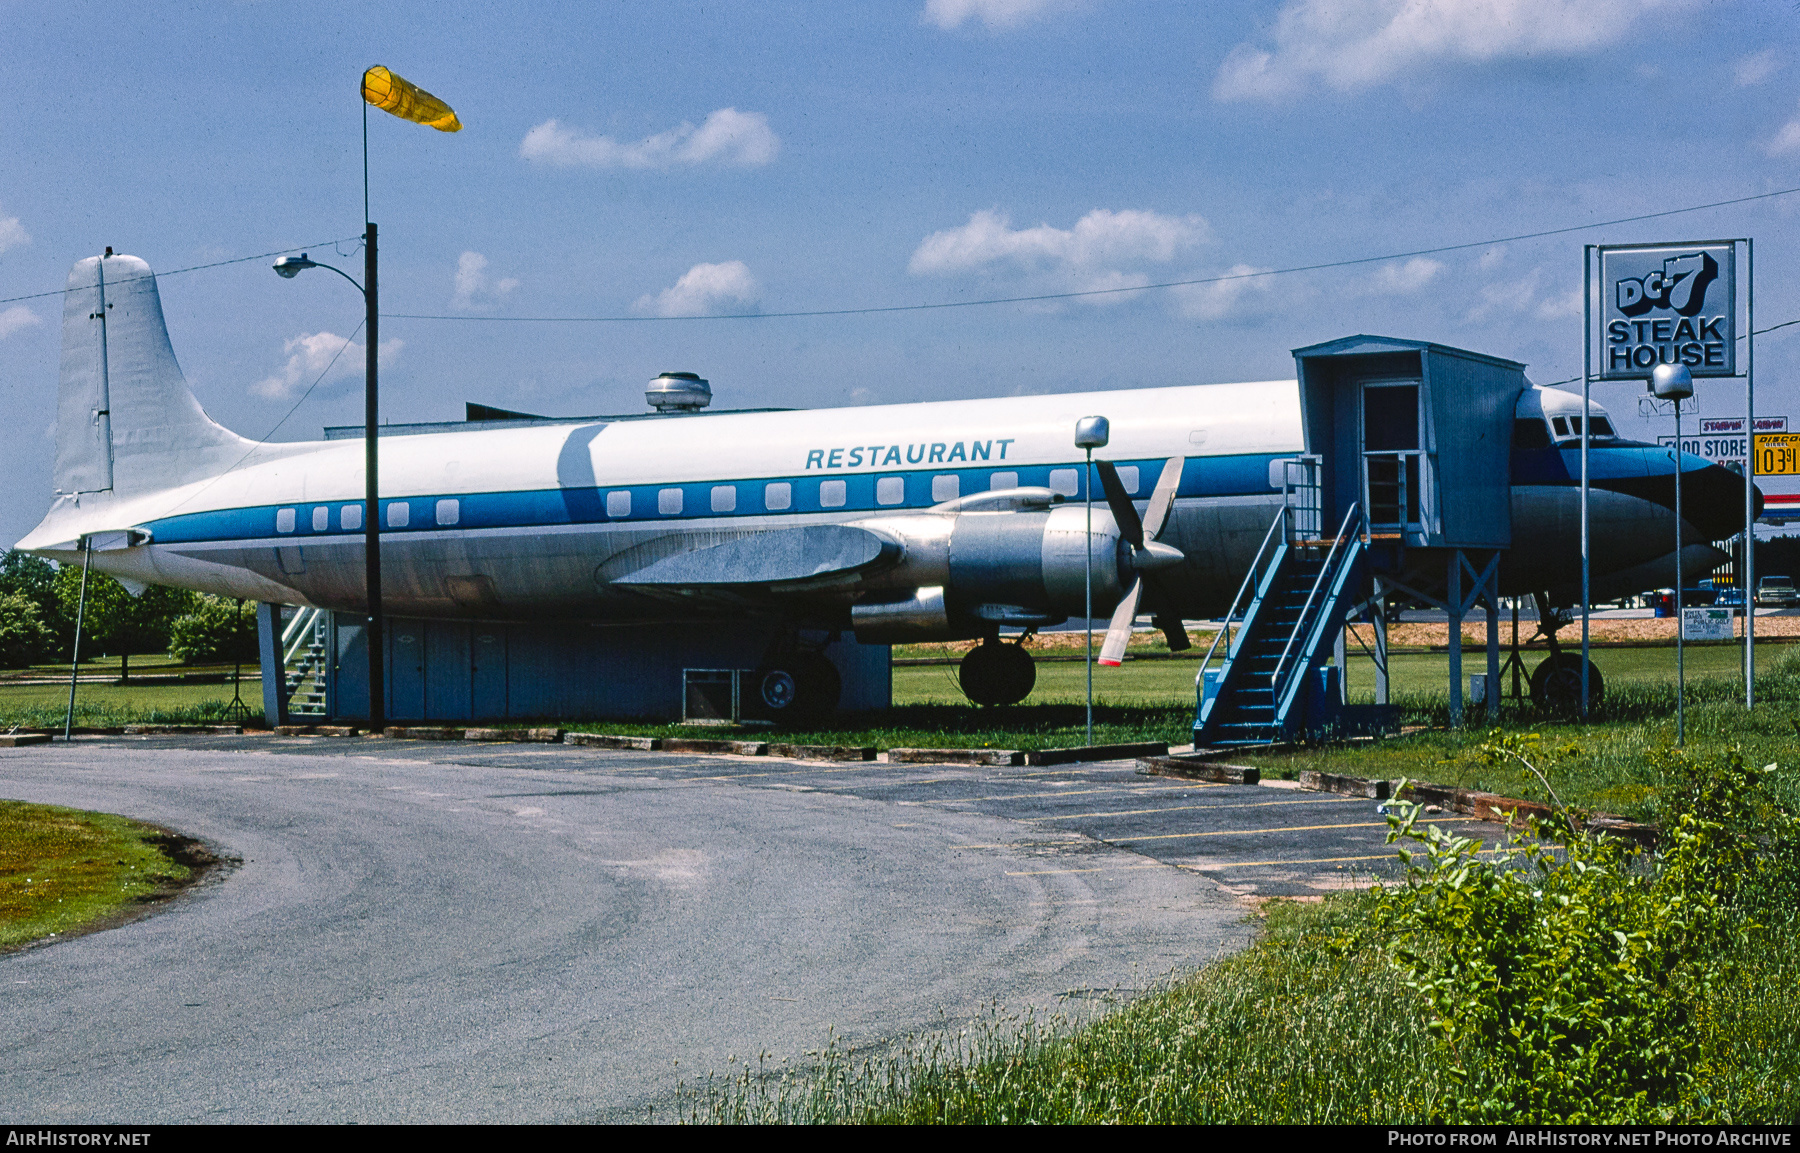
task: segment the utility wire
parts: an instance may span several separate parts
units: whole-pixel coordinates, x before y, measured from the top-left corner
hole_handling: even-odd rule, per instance
[[[116,285],[130,283],[141,280],[156,280],[159,276],[164,277],[262,259],[305,250],[322,249],[329,245],[336,245],[362,239],[359,235],[262,253],[165,271],[137,277],[128,277],[112,283]],[[0,299],[0,304],[65,295],[72,290],[64,289]]]
[[[1800,319],[1775,324],[1763,329],[1756,329],[1753,333],[1737,336],[1736,341],[1746,341],[1748,335],[1761,335],[1794,325],[1800,324]],[[1581,380],[1580,375],[1546,384],[1539,387],[1554,387],[1558,385],[1577,382]]]
[[[526,317],[382,313],[383,318],[424,320],[521,323],[628,323],[775,319],[864,315],[975,307],[1060,300],[1223,283],[1238,280],[1347,267],[1485,247],[1643,221],[1752,202],[1800,192],[1800,187],[1682,208],[1505,237],[1316,264],[1127,287],[987,299],[845,309],[772,312],[675,317],[634,316]]]

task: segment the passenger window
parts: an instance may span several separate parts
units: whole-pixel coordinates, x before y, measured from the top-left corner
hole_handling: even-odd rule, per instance
[[[737,491],[734,485],[713,486],[711,493],[711,510],[716,513],[734,512],[737,501]]]
[[[679,488],[665,488],[658,491],[658,512],[663,515],[672,515],[681,514],[683,507],[683,491]]]
[[[459,522],[460,514],[459,501],[455,499],[442,499],[436,502],[435,513],[436,523],[441,526],[455,525]]]
[[[278,510],[276,517],[276,527],[278,532],[285,533],[290,533],[294,531],[296,526],[296,511],[291,508]]]
[[[878,478],[876,485],[876,498],[879,505],[898,505],[903,503],[905,498],[904,489],[904,478],[896,476]]]
[[[1079,474],[1076,469],[1067,468],[1063,469],[1053,469],[1049,474],[1049,487],[1055,492],[1065,496],[1071,497],[1079,493]]]
[[[771,511],[785,510],[791,507],[792,498],[791,489],[791,484],[787,482],[773,482],[766,485],[765,490],[765,508]]]
[[[1138,466],[1120,466],[1116,470],[1124,491],[1129,494],[1135,494],[1139,491],[1140,477],[1140,471]]]
[[[609,517],[628,517],[631,512],[631,493],[627,490],[616,490],[608,493],[606,500],[606,512]]]
[[[1019,475],[1015,472],[1004,471],[991,473],[990,484],[990,489],[995,491],[1015,488],[1019,487]]]
[[[356,531],[362,527],[362,506],[357,504],[346,504],[340,508],[340,526],[345,531]]]
[[[312,529],[316,532],[323,532],[328,530],[330,509],[324,505],[313,508],[312,515]]]
[[[959,477],[953,474],[933,476],[931,484],[933,502],[942,502],[957,499],[960,490]]]
[[[847,499],[847,483],[842,480],[829,480],[820,482],[819,499],[821,507],[832,508],[845,506]]]
[[[387,511],[387,523],[389,528],[404,528],[409,525],[410,517],[410,508],[408,503],[403,501],[396,501],[389,505]]]

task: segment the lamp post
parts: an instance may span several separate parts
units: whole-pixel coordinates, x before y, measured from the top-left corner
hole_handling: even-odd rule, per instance
[[[1675,564],[1676,568],[1675,611],[1677,622],[1677,747],[1685,745],[1684,704],[1684,656],[1685,608],[1683,594],[1681,464],[1682,445],[1681,424],[1681,401],[1693,395],[1693,379],[1689,367],[1677,364],[1660,364],[1652,371],[1651,390],[1658,399],[1673,400],[1676,432],[1674,451]]]
[[[365,280],[361,284],[338,268],[309,260],[307,255],[280,258],[273,266],[276,273],[289,280],[308,268],[325,268],[345,278],[364,295],[366,308],[365,463],[364,533],[367,600],[366,632],[369,682],[369,729],[379,734],[385,726],[385,676],[382,641],[383,633],[381,568],[379,542],[378,449],[378,325],[377,228],[374,222],[366,222],[365,243]]]
[[[1093,449],[1107,446],[1111,434],[1107,417],[1095,415],[1081,418],[1076,427],[1075,446],[1085,451],[1086,461],[1083,489],[1086,511],[1085,581],[1086,687],[1086,745],[1093,746],[1093,720],[1092,567],[1092,455]]]

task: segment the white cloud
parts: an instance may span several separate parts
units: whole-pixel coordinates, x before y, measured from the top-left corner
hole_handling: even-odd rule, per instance
[[[1093,209],[1067,230],[1046,224],[1014,230],[1007,215],[985,210],[973,213],[965,226],[933,233],[922,242],[909,260],[909,271],[916,275],[1006,271],[1038,277],[1049,287],[1073,291],[1128,288],[1150,283],[1151,278],[1131,266],[1169,262],[1180,252],[1211,239],[1208,223],[1196,214],[1178,218],[1147,211]]]
[[[1504,261],[1506,257],[1506,249],[1504,245],[1498,245],[1483,252],[1478,261],[1478,268],[1483,271],[1490,271]]]
[[[1444,267],[1441,262],[1423,257],[1413,257],[1402,263],[1392,263],[1381,266],[1369,280],[1368,291],[1382,295],[1407,295],[1418,291],[1434,280]]]
[[[489,262],[485,256],[473,251],[464,251],[459,258],[454,280],[455,291],[451,301],[451,308],[471,310],[498,303],[521,283],[515,278],[504,278],[490,282],[486,272]]]
[[[1538,266],[1514,279],[1489,283],[1478,290],[1479,302],[1466,313],[1469,321],[1484,321],[1497,316],[1526,315],[1542,320],[1555,320],[1570,317],[1580,317],[1583,311],[1582,290],[1579,284],[1560,292],[1553,289],[1546,293],[1539,290],[1545,278],[1545,268]],[[1565,283],[1566,270],[1560,270],[1552,279]]]
[[[1659,10],[1691,6],[1693,0],[1301,0],[1288,0],[1275,20],[1272,48],[1242,42],[1230,51],[1214,79],[1213,94],[1219,100],[1279,99],[1300,93],[1319,83],[1340,92],[1366,88],[1433,64],[1580,55],[1609,46],[1626,36],[1635,24]]]
[[[31,238],[17,217],[0,217],[0,252],[30,243]]]
[[[742,261],[696,264],[671,287],[653,296],[645,295],[633,303],[636,311],[664,317],[708,315],[728,310],[743,311],[753,309],[760,299],[761,288]]]
[[[946,30],[952,30],[971,20],[978,21],[991,30],[1001,30],[1019,27],[1049,14],[1076,6],[1069,0],[927,0],[922,16],[924,21]]]
[[[1734,80],[1737,86],[1744,87],[1754,86],[1763,82],[1781,68],[1782,62],[1776,49],[1769,48],[1762,51],[1740,58],[1734,66]]]
[[[621,143],[610,137],[586,135],[551,119],[530,129],[520,145],[520,157],[561,167],[658,169],[714,163],[752,168],[770,163],[779,151],[780,139],[773,133],[764,114],[725,108],[712,112],[698,128],[688,122],[633,143]]]
[[[1239,263],[1226,270],[1221,279],[1201,284],[1185,285],[1169,290],[1177,302],[1178,309],[1183,315],[1208,320],[1217,320],[1243,311],[1253,296],[1265,296],[1273,286],[1273,278],[1262,274],[1272,270]]]
[[[1769,156],[1781,156],[1800,151],[1800,111],[1779,130],[1776,136],[1764,147]]]
[[[251,385],[248,391],[255,395],[272,400],[290,399],[300,390],[311,385],[329,370],[328,380],[332,382],[361,377],[365,368],[366,346],[360,343],[346,343],[346,338],[329,332],[302,334],[284,343],[283,352],[288,358],[283,368],[276,373]],[[405,344],[402,340],[395,338],[381,342],[378,352],[378,366],[389,366]]]
[[[41,319],[29,308],[23,305],[15,305],[0,312],[0,341],[21,330],[41,324]]]

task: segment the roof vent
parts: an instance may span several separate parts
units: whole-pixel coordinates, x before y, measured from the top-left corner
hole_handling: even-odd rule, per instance
[[[646,401],[660,412],[692,412],[708,406],[711,401],[711,391],[708,381],[691,372],[664,372],[650,382],[646,391]]]

